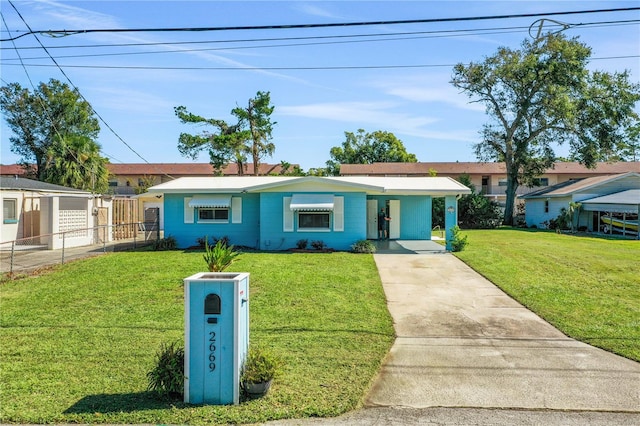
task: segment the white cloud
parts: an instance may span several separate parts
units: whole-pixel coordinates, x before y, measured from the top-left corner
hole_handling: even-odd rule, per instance
[[[395,78],[375,81],[371,84],[387,94],[393,96],[412,102],[431,103],[441,103],[461,109],[479,112],[484,112],[485,108],[482,104],[476,103],[471,103],[469,98],[449,83],[450,76],[443,74],[432,74],[425,76],[420,76],[397,79]]]
[[[116,110],[120,114],[126,115],[131,114],[143,114],[155,116],[156,115],[166,115],[168,111],[173,112],[174,105],[168,100],[152,94],[148,92],[134,91],[128,88],[118,89],[111,87],[93,87],[89,96],[99,99],[100,109],[105,108]]]
[[[485,112],[485,108],[482,104],[476,103],[471,103],[469,98],[465,94],[458,92],[458,90],[452,87],[426,87],[404,86],[397,86],[387,90],[388,94],[416,102],[438,102],[448,104],[457,108],[481,112]]]
[[[320,7],[316,4],[311,4],[306,2],[304,3],[295,3],[295,9],[301,12],[311,16],[328,18],[335,19],[341,18],[332,13],[326,9]]]
[[[65,3],[54,1],[43,0],[37,2],[31,3],[33,8],[38,11],[29,23],[32,27],[43,28],[49,28],[52,21],[63,26],[59,28],[50,28],[53,30],[67,29],[102,28],[115,28],[119,27],[117,20],[109,15],[70,5],[69,3]],[[33,21],[34,18],[39,20]]]
[[[366,124],[376,124],[377,127],[383,126],[396,128],[401,127],[405,127],[416,128],[436,121],[435,119],[423,116],[411,116],[407,114],[394,112],[390,111],[397,105],[389,102],[336,102],[334,103],[320,103],[296,106],[284,106],[278,108],[278,112],[283,115],[298,116],[309,118],[322,119],[345,122],[361,123]]]

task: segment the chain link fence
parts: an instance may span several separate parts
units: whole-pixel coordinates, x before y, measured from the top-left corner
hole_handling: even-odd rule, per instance
[[[55,264],[63,264],[71,260],[93,256],[108,252],[129,250],[152,244],[161,238],[161,232],[156,222],[136,222],[114,225],[106,225],[89,228],[75,229],[53,234],[47,234],[0,243],[0,273],[5,274],[24,273]],[[77,244],[79,240],[83,242],[82,246]],[[54,249],[50,249],[51,246],[61,247]]]

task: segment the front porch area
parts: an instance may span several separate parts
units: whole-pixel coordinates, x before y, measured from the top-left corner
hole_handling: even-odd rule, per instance
[[[442,245],[435,241],[431,240],[371,240],[376,246],[376,254],[421,254],[446,253],[446,249],[444,245]]]

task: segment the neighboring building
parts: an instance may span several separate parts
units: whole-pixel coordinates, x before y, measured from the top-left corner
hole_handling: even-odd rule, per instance
[[[457,179],[463,174],[467,174],[478,191],[503,204],[506,199],[507,176],[505,163],[489,162],[421,162],[419,163],[384,163],[362,164],[341,164],[340,169],[341,176],[355,176],[359,175],[376,176],[428,176],[432,175],[449,177]],[[594,169],[589,169],[579,163],[571,162],[558,162],[538,178],[539,185],[531,188],[521,185],[517,190],[517,195],[523,195],[549,186],[568,181],[583,178],[632,172],[640,173],[640,162],[598,163]]]
[[[391,220],[389,224],[389,239],[430,240],[432,227],[432,197],[444,197],[446,201],[445,223],[448,249],[451,242],[451,230],[457,221],[457,196],[470,193],[467,187],[447,177],[405,177],[401,178],[357,177],[305,177],[247,176],[238,177],[181,178],[149,188],[149,194],[163,196],[165,235],[176,237],[179,247],[183,248],[195,245],[197,240],[206,236],[213,238],[229,237],[232,244],[267,250],[284,250],[296,247],[298,240],[323,241],[328,247],[338,250],[349,250],[355,241],[378,238],[378,212],[383,208]]]
[[[118,164],[108,163],[107,167],[109,174],[109,192],[116,196],[131,196],[143,193],[148,187],[166,182],[182,177],[209,177],[214,176],[213,166],[208,163],[134,163]],[[0,175],[24,177],[25,172],[22,166],[15,164],[11,165],[0,165]],[[285,172],[281,164],[260,164],[259,175],[280,175]],[[222,176],[238,176],[238,166],[233,162],[222,169]],[[252,164],[246,164],[243,171],[243,175],[253,175],[254,169]],[[292,170],[297,165],[291,165]]]
[[[113,164],[109,163],[107,167],[110,174],[109,185],[115,196],[130,196],[145,192],[146,188],[182,177],[209,177],[214,176],[214,170],[212,165],[208,163],[143,163]],[[283,173],[283,167],[279,164],[260,164],[259,175],[279,175]],[[222,176],[238,176],[238,166],[233,162],[222,169]],[[253,164],[246,164],[243,173],[245,175],[253,175]]]
[[[63,242],[62,233],[66,232],[64,240],[65,247],[81,246],[94,243],[94,234],[87,229],[97,225],[101,219],[104,225],[109,224],[109,202],[95,197],[88,192],[23,178],[2,176],[0,180],[0,195],[3,207],[1,221],[1,245],[4,250],[6,243],[14,240],[29,239],[22,242],[27,245],[41,245],[53,249],[62,247]],[[66,231],[80,230],[74,233]]]
[[[570,203],[580,203],[580,207],[575,215],[574,224],[577,228],[583,227],[590,231],[638,236],[638,216],[640,212],[640,173],[632,172],[621,174],[586,178],[563,182],[522,196],[525,202],[525,219],[528,227],[535,226],[541,228],[547,227],[549,221],[556,219],[561,213],[563,208],[568,210]]]
[[[16,164],[12,164],[10,165],[0,165],[0,176],[11,177],[25,177],[25,172],[24,168],[20,165]]]

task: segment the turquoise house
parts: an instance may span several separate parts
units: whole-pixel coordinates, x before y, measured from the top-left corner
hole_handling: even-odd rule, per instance
[[[467,187],[448,177],[375,177],[361,176],[339,177],[235,176],[231,177],[184,177],[149,188],[148,192],[163,199],[165,234],[175,237],[180,248],[195,246],[198,239],[206,236],[218,238],[227,236],[232,244],[270,251],[285,250],[296,247],[298,240],[322,241],[327,247],[338,250],[350,250],[352,244],[363,239],[378,239],[378,213],[382,208],[390,219],[388,230],[390,240],[430,240],[432,227],[432,197],[445,197],[445,221],[447,246],[450,250],[451,230],[457,223],[457,198],[471,192]]]

